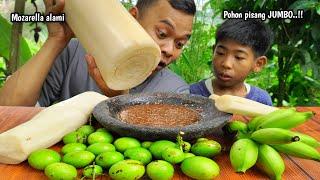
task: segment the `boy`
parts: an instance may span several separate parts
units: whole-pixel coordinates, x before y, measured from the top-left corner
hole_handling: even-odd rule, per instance
[[[190,90],[190,94],[196,94],[208,97],[213,93],[219,95],[227,94],[244,97],[264,104],[272,106],[272,102],[268,93],[260,88],[249,85],[244,81],[251,72],[257,73],[262,70],[262,69],[267,62],[267,58],[265,55],[272,42],[272,32],[264,23],[258,20],[252,20],[233,19],[231,20],[226,20],[217,31],[216,36],[216,44],[213,48],[214,52],[213,57],[213,65],[214,77],[191,85]]]

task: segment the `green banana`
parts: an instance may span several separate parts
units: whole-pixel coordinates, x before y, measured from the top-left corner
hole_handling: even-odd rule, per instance
[[[295,113],[295,108],[290,108],[286,109],[279,109],[268,114],[261,116],[256,117],[251,120],[248,124],[248,129],[252,131],[257,130],[258,127],[263,123],[277,121],[280,119],[286,118],[287,117]]]
[[[302,142],[306,144],[315,148],[319,147],[320,146],[320,142],[318,141],[314,138],[308,135],[301,133],[297,132],[293,132],[295,133],[295,135],[299,136],[300,140],[300,142]]]
[[[240,131],[238,131],[235,137],[237,141],[238,140],[241,139],[245,139],[250,138],[251,134]]]
[[[247,132],[247,124],[241,121],[236,120],[231,122],[230,122],[226,125],[227,127],[227,129],[229,133],[241,131],[243,132]]]
[[[256,163],[258,156],[258,146],[255,142],[250,139],[239,139],[241,140],[237,140],[232,146],[230,150],[230,159],[232,166],[236,172],[241,172],[245,173],[246,170],[252,167]]]
[[[247,126],[249,131],[254,131],[258,125],[259,124],[263,121],[264,121],[264,119],[265,115],[263,116],[259,116],[255,117],[248,122]]]
[[[272,145],[272,147],[273,147],[280,152],[293,156],[300,157],[300,158],[316,160],[316,161],[320,161],[320,153],[314,148],[302,142],[292,142],[294,143],[284,144]]]
[[[300,140],[299,136],[295,135],[295,133],[289,130],[278,128],[268,128],[264,129],[256,130],[256,131],[252,133],[250,138],[255,141],[262,144],[284,144],[298,141]]]
[[[313,116],[313,112],[295,112],[291,109],[286,110],[288,111],[283,112],[282,116],[277,116],[271,117],[267,120],[266,120],[259,125],[258,124],[257,129],[270,128],[277,128],[290,129],[302,124],[308,120]]]
[[[259,146],[258,159],[256,164],[258,168],[265,172],[270,178],[278,180],[281,180],[281,177],[285,169],[285,165],[283,160],[280,155],[275,149],[268,145],[264,144]]]

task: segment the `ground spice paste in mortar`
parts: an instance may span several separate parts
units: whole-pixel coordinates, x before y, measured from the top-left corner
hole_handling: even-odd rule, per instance
[[[176,127],[188,125],[197,122],[200,118],[200,114],[196,111],[181,105],[159,104],[145,104],[143,105],[136,105],[128,107],[122,110],[119,115],[121,121],[132,124],[139,125],[155,127]]]

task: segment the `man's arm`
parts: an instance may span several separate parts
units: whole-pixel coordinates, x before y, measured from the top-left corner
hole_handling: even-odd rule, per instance
[[[36,103],[38,98],[44,81],[55,59],[65,46],[64,44],[59,44],[53,40],[48,39],[38,53],[33,57],[23,66],[12,75],[6,82],[3,87],[0,91],[0,105],[17,106],[34,106]]]
[[[33,57],[24,65],[11,76],[6,82],[3,87],[0,91],[0,105],[17,106],[34,106],[36,103],[38,98],[44,81],[53,63],[56,58],[67,44],[70,40],[73,35],[72,31],[66,24],[54,23],[48,23],[48,30],[49,34],[47,40],[37,54]],[[51,12],[55,14],[59,13],[63,10],[64,6],[64,1],[56,1],[55,5],[52,0],[44,0],[46,7],[47,12]]]

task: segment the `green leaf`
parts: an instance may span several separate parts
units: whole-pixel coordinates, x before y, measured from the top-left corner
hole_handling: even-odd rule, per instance
[[[312,37],[315,41],[320,41],[320,24],[316,23],[312,25],[311,33]]]
[[[258,7],[261,8],[262,8],[266,2],[266,0],[257,0],[254,6],[255,11]]]
[[[316,7],[316,11],[319,16],[320,14],[320,2]]]
[[[300,9],[307,10],[314,8],[318,3],[318,1],[316,0],[300,0],[296,1],[292,4],[290,5],[288,9],[292,9],[295,10],[295,11]]]
[[[9,58],[10,44],[11,38],[11,34],[12,24],[8,22],[5,18],[0,15],[0,45],[1,43],[0,50],[0,56],[3,57],[8,60]],[[26,61],[32,57],[32,54],[28,44],[25,38],[22,37],[20,41],[20,50],[19,65],[23,65]]]

